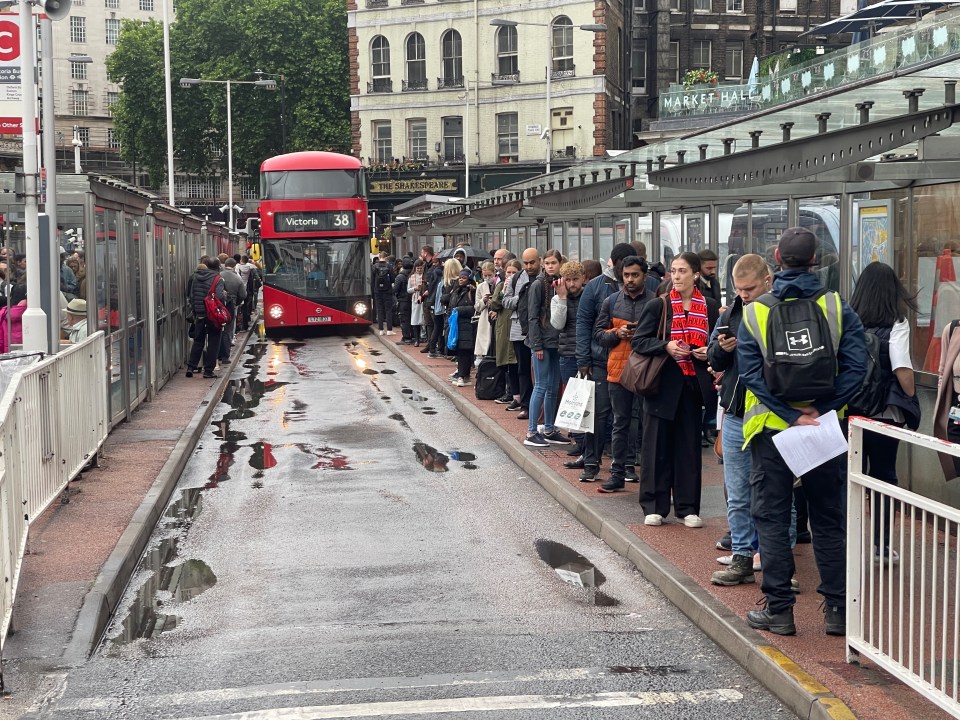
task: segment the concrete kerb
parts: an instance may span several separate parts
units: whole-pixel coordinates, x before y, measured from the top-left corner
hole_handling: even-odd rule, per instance
[[[607,515],[596,503],[572,488],[544,463],[531,454],[484,412],[464,398],[435,374],[390,342],[380,338],[381,343],[428,384],[449,399],[457,409],[491,439],[528,475],[537,482],[562,506],[613,550],[633,563],[641,573],[709,637],[801,718],[816,720],[836,720],[855,717],[846,705],[769,644],[760,633],[745,627],[742,619],[731,611],[678,569],[666,558],[640,539],[621,522]]]
[[[135,570],[150,537],[176,486],[191,455],[202,437],[240,359],[244,349],[255,329],[256,325],[244,334],[240,352],[236,352],[229,365],[229,370],[223,369],[219,379],[206,394],[190,422],[184,429],[173,450],[98,574],[91,589],[85,596],[70,639],[62,658],[62,665],[70,667],[80,665],[88,659],[113,616],[129,581]]]

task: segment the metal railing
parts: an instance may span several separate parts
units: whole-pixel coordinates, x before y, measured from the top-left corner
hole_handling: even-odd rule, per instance
[[[367,94],[380,93],[393,93],[393,84],[391,78],[374,78],[372,81],[368,81],[367,86]]]
[[[424,79],[402,80],[402,92],[417,91],[423,91],[428,89],[428,81],[425,77]]]
[[[0,580],[0,656],[11,620],[18,579],[29,526],[63,491],[70,480],[77,476],[97,453],[108,434],[107,381],[104,333],[98,332],[81,342],[23,369],[13,378],[0,400]],[[0,687],[2,683],[2,670],[0,666]]]
[[[869,430],[910,445],[960,457],[960,446],[873,420],[853,416],[849,428],[846,615],[847,619],[847,661],[858,662],[858,652],[952,715],[959,718],[960,660],[960,511],[894,485],[872,478],[864,473],[863,432]]]
[[[440,89],[460,89],[464,88],[464,76],[457,76],[455,77],[438,77],[437,88]]]

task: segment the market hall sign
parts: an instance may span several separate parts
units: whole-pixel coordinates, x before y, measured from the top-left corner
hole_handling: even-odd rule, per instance
[[[437,179],[401,179],[378,181],[370,181],[369,190],[371,194],[377,193],[381,194],[410,193],[419,194],[437,192],[455,192],[457,188],[457,178],[441,178]]]
[[[350,211],[316,211],[312,212],[297,212],[275,213],[274,218],[274,231],[280,233],[287,233],[327,231],[352,230],[356,228],[354,213]]]

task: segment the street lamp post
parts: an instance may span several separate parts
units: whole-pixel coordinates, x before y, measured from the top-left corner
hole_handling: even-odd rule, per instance
[[[551,131],[551,83],[553,71],[553,46],[552,39],[553,24],[499,19],[490,20],[490,26],[503,27],[515,27],[522,25],[547,28],[547,57],[545,81],[546,121],[541,137],[545,140],[547,145],[545,166],[545,170],[548,175],[551,171],[552,142]],[[578,27],[582,30],[597,33],[607,31],[607,26],[603,24],[585,24]]]
[[[253,85],[267,89],[274,89],[276,85],[275,81],[258,79],[254,81],[222,80],[181,77],[179,83],[181,87],[188,88],[202,84],[221,84],[226,86],[228,172],[228,196],[229,216],[228,227],[230,231],[235,231],[233,192],[232,123],[231,90],[232,84],[240,84]]]
[[[281,149],[284,154],[286,151],[286,121],[285,98],[285,76],[280,73],[270,73],[257,69],[254,72],[258,80],[262,80],[263,76],[280,79],[280,94],[281,112],[280,116],[281,124]]]

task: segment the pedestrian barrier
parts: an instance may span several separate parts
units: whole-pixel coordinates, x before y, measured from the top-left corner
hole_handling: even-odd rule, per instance
[[[11,619],[20,568],[30,524],[64,491],[68,482],[80,472],[98,452],[108,433],[107,384],[104,333],[99,331],[84,341],[22,369],[11,380],[0,400],[0,579],[0,658]],[[0,689],[2,685],[2,671],[0,667]]]
[[[849,425],[847,551],[847,662],[858,662],[862,655],[952,715],[960,718],[958,698],[960,664],[960,510],[870,477],[864,473],[863,434],[865,429],[916,446],[960,457],[960,446],[870,419],[853,417]],[[883,538],[889,531],[889,553],[875,547],[874,537]]]

